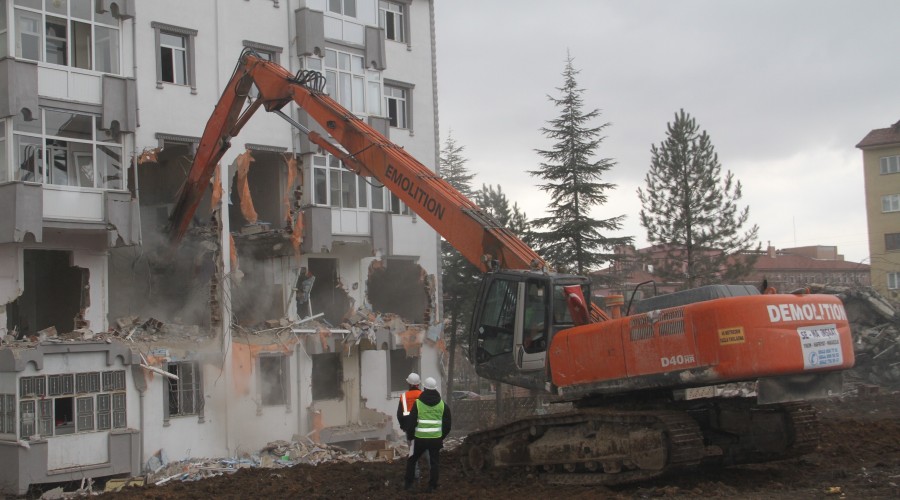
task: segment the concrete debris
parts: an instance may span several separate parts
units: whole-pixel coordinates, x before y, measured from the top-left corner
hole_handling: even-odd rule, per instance
[[[55,500],[75,498],[80,498],[88,496],[94,496],[99,493],[93,491],[93,479],[89,479],[83,478],[79,488],[73,491],[64,491],[63,487],[57,487],[44,492],[39,499],[44,500]]]
[[[408,453],[408,448],[405,441],[391,442],[383,440],[363,441],[359,451],[350,451],[338,446],[316,443],[305,437],[295,435],[291,441],[278,440],[269,443],[255,454],[244,453],[236,457],[212,459],[192,458],[166,464],[162,464],[158,452],[147,463],[147,484],[164,484],[171,481],[188,482],[233,473],[242,468],[285,468],[300,464],[313,465],[336,462],[354,463],[359,462],[391,462],[395,460],[404,460]],[[445,449],[454,449],[463,442],[458,438],[447,438],[445,442]]]
[[[856,361],[854,368],[845,373],[845,379],[860,383],[892,388],[900,387],[900,317],[890,301],[871,288],[825,286],[821,285],[810,285],[811,293],[824,293],[838,296],[843,302],[848,315],[854,340],[854,350]]]

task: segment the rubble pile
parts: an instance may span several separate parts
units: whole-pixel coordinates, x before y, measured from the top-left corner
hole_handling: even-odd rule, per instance
[[[845,373],[845,379],[890,388],[900,387],[900,319],[892,303],[872,288],[840,287],[815,285],[810,287],[811,292],[837,295],[843,302],[848,315],[854,340],[854,351],[856,359],[855,367]]]
[[[383,440],[371,441],[363,441],[361,451],[350,451],[338,446],[312,442],[310,439],[295,435],[292,441],[277,440],[269,443],[256,453],[244,453],[236,457],[213,459],[192,458],[179,461],[169,462],[163,449],[151,456],[146,465],[148,472],[146,483],[160,485],[172,481],[194,481],[220,475],[233,473],[243,468],[284,468],[302,464],[315,466],[323,463],[344,462],[348,463],[363,462],[390,462],[406,456],[408,450],[405,443],[389,443]]]

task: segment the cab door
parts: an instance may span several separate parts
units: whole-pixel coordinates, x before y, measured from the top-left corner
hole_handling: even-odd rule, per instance
[[[549,294],[544,281],[530,279],[523,282],[518,283],[518,304],[514,337],[515,362],[518,369],[524,371],[543,370],[545,366],[546,350],[549,343],[548,331],[549,323]]]

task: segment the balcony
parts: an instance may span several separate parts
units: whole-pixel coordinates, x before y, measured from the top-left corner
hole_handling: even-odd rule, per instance
[[[60,229],[67,231],[107,233],[109,246],[124,246],[136,244],[138,240],[137,205],[128,191],[112,191],[96,189],[76,189],[25,182],[9,182],[0,185],[0,207],[7,216],[0,221],[0,243],[26,242],[27,234],[35,242],[42,242],[44,228]]]

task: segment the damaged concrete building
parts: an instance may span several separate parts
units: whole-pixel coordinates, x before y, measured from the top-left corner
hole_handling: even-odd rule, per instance
[[[240,1],[0,0],[0,203],[5,209],[0,224],[0,451],[0,491],[21,494],[32,484],[105,476],[141,474],[151,457],[233,456],[259,449],[269,441],[304,436],[319,442],[348,444],[395,436],[394,412],[409,370],[443,379],[445,356],[440,309],[438,236],[400,201],[377,182],[357,176],[278,117],[259,112],[234,140],[180,245],[172,247],[167,233],[177,195],[186,177],[204,127],[242,51],[248,49],[291,70],[314,69],[327,76],[327,93],[433,169],[439,163],[432,0],[244,0]],[[312,130],[318,127],[292,103],[282,111]]]

